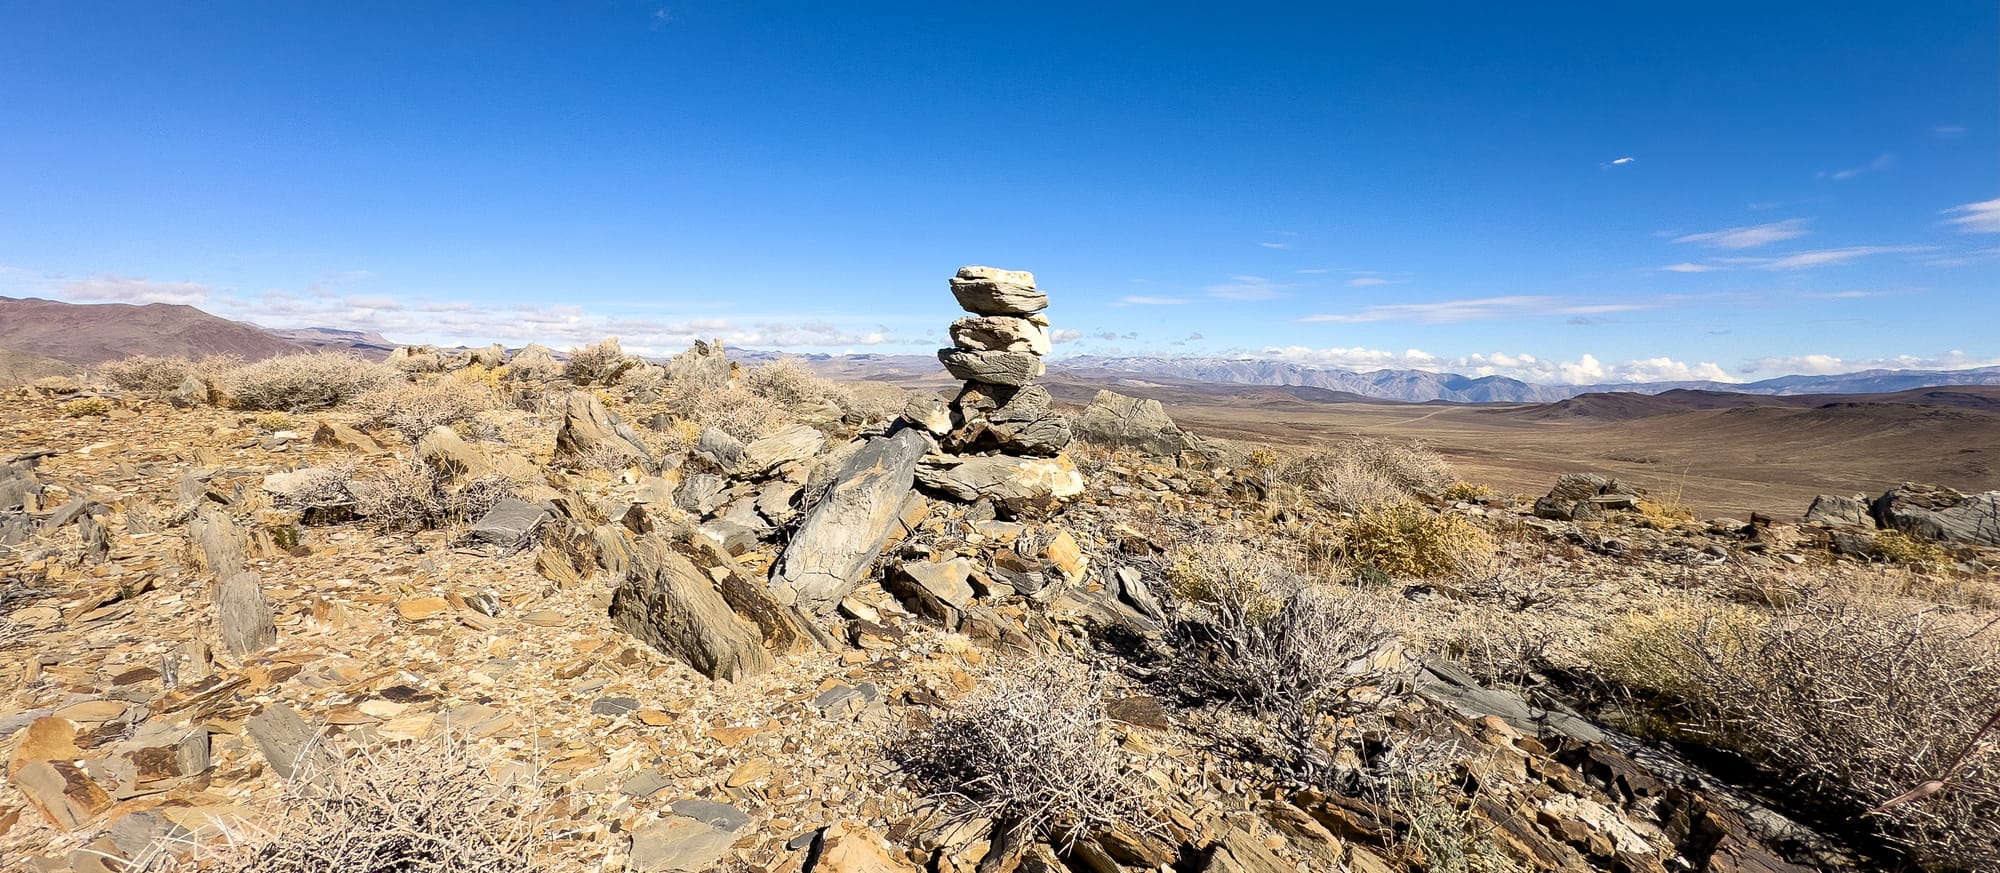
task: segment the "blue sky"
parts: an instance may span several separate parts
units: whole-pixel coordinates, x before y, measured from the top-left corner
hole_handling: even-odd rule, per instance
[[[1407,366],[1577,382],[1839,371],[1875,366],[1971,366],[2000,358],[2000,6],[1990,2],[1737,4],[913,4],[576,1],[523,4],[82,2],[0,6],[0,294],[92,301],[178,301],[266,325],[368,327],[401,341],[572,345],[616,333],[631,348],[668,352],[696,336],[790,351],[921,352],[937,347],[955,310],[944,281],[961,263],[1033,270],[1051,295],[1061,354],[1221,354],[1277,357],[1361,369]]]

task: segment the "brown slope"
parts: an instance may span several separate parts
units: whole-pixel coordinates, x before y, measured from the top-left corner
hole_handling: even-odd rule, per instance
[[[0,349],[0,387],[26,384],[45,377],[72,374],[80,369],[75,365],[26,353]]]
[[[259,327],[214,316],[190,306],[166,304],[76,304],[41,299],[0,297],[0,348],[80,365],[91,365],[139,354],[197,356],[231,354],[254,360],[303,350],[304,346],[273,335]]]

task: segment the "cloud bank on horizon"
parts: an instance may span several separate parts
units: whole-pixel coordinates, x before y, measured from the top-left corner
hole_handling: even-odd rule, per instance
[[[667,354],[700,337],[743,347],[830,353],[927,354],[954,310],[943,279],[966,262],[1033,270],[1052,295],[1058,354],[1247,355],[1347,369],[1412,368],[1570,384],[1756,378],[1883,368],[1951,369],[2000,363],[2000,164],[2000,91],[1932,88],[1931,82],[1978,80],[2000,62],[2000,8],[1972,6],[1887,23],[1866,11],[1832,7],[1809,19],[1716,5],[1571,16],[1475,8],[1449,20],[1380,11],[1290,9],[1132,19],[1111,12],[1034,4],[885,17],[799,3],[768,9],[405,9],[390,26],[363,10],[294,11],[254,4],[122,14],[71,3],[35,6],[0,31],[16,128],[0,144],[0,294],[92,302],[181,303],[265,326],[362,328],[406,342],[578,345],[613,334],[643,353]],[[938,59],[940,32],[1037,47],[1042,64],[973,51]],[[159,67],[146,54],[167,32],[208,63]]]

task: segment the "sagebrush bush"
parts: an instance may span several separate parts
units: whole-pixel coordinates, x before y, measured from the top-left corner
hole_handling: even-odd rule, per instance
[[[1493,489],[1485,484],[1468,482],[1463,480],[1454,480],[1446,488],[1443,494],[1444,499],[1448,501],[1475,503],[1493,497],[1495,493]]]
[[[624,354],[616,337],[611,337],[597,343],[569,349],[567,362],[563,366],[563,375],[577,386],[614,385],[624,373],[644,362],[638,358]]]
[[[385,743],[343,756],[307,756],[297,777],[285,785],[280,815],[253,832],[235,834],[223,845],[198,848],[182,840],[200,859],[199,864],[178,860],[171,844],[133,866],[148,873],[198,869],[240,873],[333,873],[337,871],[378,871],[398,873],[518,873],[544,868],[535,854],[542,841],[540,830],[547,800],[531,778],[495,776],[506,764],[457,737],[443,735],[407,743]]]
[[[227,373],[223,378],[226,392],[239,408],[252,410],[305,411],[329,408],[399,381],[402,375],[393,368],[344,353],[322,351],[276,357],[243,366]]]
[[[1168,594],[1178,601],[1205,604],[1224,604],[1251,617],[1262,617],[1278,609],[1291,592],[1308,582],[1283,557],[1267,549],[1237,541],[1204,539],[1177,545],[1170,554],[1170,563],[1167,572]]]
[[[455,427],[475,421],[480,413],[493,409],[498,405],[498,398],[488,389],[446,378],[417,383],[395,383],[358,396],[351,405],[372,425],[386,425],[396,430],[413,444],[437,426]]]
[[[796,412],[828,407],[844,411],[851,401],[846,390],[842,386],[819,377],[804,365],[791,358],[780,359],[748,370],[742,378],[743,385],[753,394]]]
[[[355,500],[357,511],[380,529],[392,532],[430,530],[474,521],[518,490],[518,484],[502,475],[487,476],[454,486],[446,473],[414,456],[406,456],[386,471],[372,478],[353,480],[348,486]]]
[[[62,416],[69,418],[96,417],[103,417],[108,415],[111,407],[107,401],[101,398],[87,397],[74,400],[61,404],[59,408]]]
[[[748,442],[773,433],[790,422],[790,417],[773,401],[750,391],[738,380],[715,382],[692,379],[669,381],[664,403],[670,415],[676,419],[690,422],[694,434],[713,426],[744,442]]]
[[[1989,720],[2000,715],[2000,656],[1993,627],[1953,618],[1944,610],[1814,593],[1767,615],[1746,615],[1736,607],[1695,608],[1675,617],[1629,619],[1608,636],[1596,660],[1608,676],[1653,695],[1690,737],[1748,754],[1777,768],[1801,790],[1858,811],[1873,809],[1937,779],[1942,788],[1922,798],[1893,805],[1875,814],[1887,837],[1907,847],[1920,863],[1937,870],[2000,870],[2000,756]]]
[[[1280,480],[1299,486],[1311,500],[1328,509],[1340,512],[1357,512],[1407,499],[1417,493],[1439,493],[1452,482],[1452,468],[1441,456],[1423,445],[1372,438],[1360,438],[1343,443],[1320,447],[1294,458],[1279,471]]]
[[[1950,561],[1944,549],[1935,542],[1898,530],[1884,530],[1876,533],[1869,547],[1869,554],[1884,561],[1907,565],[1912,569],[1921,572],[1935,572],[1948,568]]]
[[[294,423],[288,414],[277,412],[265,412],[253,417],[252,423],[259,430],[268,433],[291,429]]]
[[[1351,565],[1369,567],[1396,578],[1435,578],[1462,572],[1493,553],[1495,546],[1487,535],[1462,516],[1437,513],[1417,504],[1395,503],[1368,508],[1342,527],[1341,554]]]
[[[191,376],[203,379],[216,378],[242,365],[242,358],[231,355],[208,356],[195,361],[181,356],[150,356],[141,354],[99,365],[98,373],[102,378],[121,389],[162,394],[175,391]]]
[[[991,820],[996,836],[1003,830],[1068,843],[1114,827],[1140,833],[1156,830],[1152,812],[1158,789],[1126,764],[1125,754],[1111,736],[1103,701],[1105,677],[1078,663],[1049,659],[1027,664],[987,677],[979,688],[950,707],[927,728],[906,734],[891,750],[927,798],[944,806],[952,823]]]
[[[301,509],[349,505],[355,501],[351,488],[356,466],[352,461],[340,461],[325,467],[307,468],[296,471],[280,487],[267,480],[266,487],[271,491],[274,506],[281,509]]]

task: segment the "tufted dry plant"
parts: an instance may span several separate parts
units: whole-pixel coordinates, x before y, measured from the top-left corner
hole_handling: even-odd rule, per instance
[[[323,351],[270,358],[237,368],[222,376],[226,392],[240,409],[288,411],[317,410],[337,406],[368,392],[393,384],[403,377],[395,368],[347,354]]]
[[[1335,512],[1356,512],[1406,500],[1416,493],[1440,493],[1453,482],[1453,469],[1439,454],[1422,444],[1374,438],[1359,438],[1342,443],[1318,447],[1293,458],[1278,470],[1278,479],[1300,487],[1312,502]]]
[[[1339,548],[1343,559],[1356,568],[1371,568],[1393,578],[1432,578],[1458,576],[1478,567],[1494,554],[1495,546],[1491,538],[1461,515],[1438,513],[1413,502],[1378,505],[1364,511],[1343,526]]]
[[[1936,870],[2000,870],[2000,751],[1989,721],[2000,708],[2000,618],[1988,616],[1983,624],[1958,611],[1811,591],[1798,601],[1766,613],[1733,606],[1687,607],[1678,614],[1627,620],[1611,632],[1596,660],[1610,676],[1650,695],[1687,735],[1750,755],[1794,777],[1794,783],[1815,798],[1856,810],[1871,810],[1886,838],[1904,845],[1925,868]],[[1938,788],[1893,804],[1888,802],[1933,781]]]
[[[476,422],[481,413],[497,408],[499,401],[493,389],[446,378],[414,383],[394,383],[358,396],[351,405],[369,425],[383,425],[395,429],[413,444],[437,426],[460,427]]]
[[[1157,788],[1128,765],[1123,750],[1112,740],[1103,701],[1105,676],[1074,660],[1042,659],[987,676],[980,687],[950,707],[928,727],[906,733],[890,752],[915,780],[922,795],[941,806],[946,818],[941,830],[984,819],[994,823],[995,842],[1016,845],[1027,835],[1068,843],[1112,829],[1144,834],[1156,831]]]
[[[232,355],[213,355],[194,360],[181,356],[152,356],[140,354],[117,361],[100,364],[97,368],[97,375],[121,389],[150,393],[163,394],[177,390],[189,377],[212,379],[243,365],[242,358]]]
[[[454,486],[442,471],[414,456],[406,456],[376,477],[352,480],[348,485],[359,513],[385,532],[408,532],[435,529],[474,521],[518,490],[518,484],[503,475],[491,475]]]
[[[645,362],[641,358],[624,354],[615,336],[596,343],[570,349],[562,374],[577,386],[608,386],[616,384],[622,375]]]

